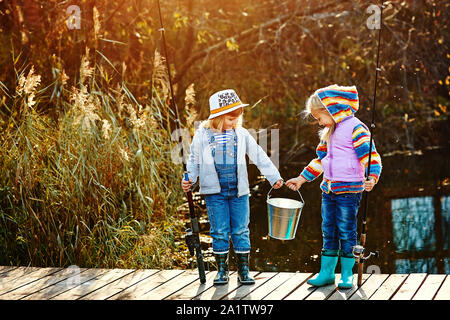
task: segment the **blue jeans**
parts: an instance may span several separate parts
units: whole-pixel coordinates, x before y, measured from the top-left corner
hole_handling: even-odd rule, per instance
[[[322,208],[321,206],[322,222],[323,248],[325,250],[340,250],[342,256],[352,256],[352,247],[357,244],[357,215],[362,193],[346,193],[342,194],[326,193],[322,193]]]
[[[250,252],[249,226],[249,198],[248,194],[237,198],[237,189],[233,190],[223,190],[219,193],[205,196],[208,215],[211,227],[210,232],[213,239],[212,245],[214,253],[225,253],[229,251],[230,244],[229,241],[230,235],[235,253],[246,253]]]

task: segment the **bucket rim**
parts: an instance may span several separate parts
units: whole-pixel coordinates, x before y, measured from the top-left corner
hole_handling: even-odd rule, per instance
[[[305,202],[301,194],[299,189],[296,190],[300,197],[301,201],[303,204],[303,206]],[[272,193],[273,187],[274,186],[272,186],[267,195],[267,200],[265,201],[267,201],[271,198],[270,195],[271,191]],[[283,185],[285,185],[284,182]],[[288,199],[287,197],[286,199]],[[292,200],[294,200],[293,198]]]
[[[267,198],[266,203],[271,206],[283,209],[293,209],[297,210],[298,209],[302,209],[304,206],[304,202],[299,201],[294,199],[286,198]],[[278,204],[273,203],[274,200],[279,200],[277,199],[284,200],[288,200],[296,203],[297,205],[294,207],[282,206]]]

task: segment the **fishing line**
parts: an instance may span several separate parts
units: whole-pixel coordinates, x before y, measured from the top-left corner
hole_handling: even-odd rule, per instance
[[[186,231],[185,239],[191,256],[196,256],[198,270],[201,284],[206,282],[205,270],[199,235],[199,229],[198,218],[195,211],[191,189],[187,193],[188,204],[189,208],[191,228],[187,228]],[[177,130],[180,133],[179,138],[179,143],[182,139],[178,109],[176,103],[174,95],[171,77],[170,66],[167,51],[165,33],[159,0],[157,0],[160,23],[161,27],[158,31],[161,31],[163,47],[167,71],[171,97],[170,104],[171,110],[174,110],[176,118],[175,122]],[[189,180],[185,160],[184,162],[183,148],[181,148],[182,160],[184,174],[184,178],[187,182]]]
[[[366,242],[367,226],[368,198],[368,191],[364,192],[363,209],[364,207],[363,213],[362,228],[360,240],[360,245],[355,246],[353,250],[353,255],[357,258],[358,268],[358,287],[362,286],[362,275],[363,271],[364,263],[369,257],[373,255],[377,257],[379,256],[378,251],[374,252],[370,252],[368,256],[364,257],[364,247]],[[375,124],[375,112],[377,89],[378,71],[382,71],[379,67],[379,62],[381,42],[382,20],[382,13],[384,6],[382,1],[380,11],[380,24],[378,38],[377,55],[376,64],[376,68],[374,86],[374,90],[372,108],[372,115],[370,127],[370,135],[369,152],[367,172],[366,181],[370,181],[370,171],[372,155],[373,137],[376,125]]]

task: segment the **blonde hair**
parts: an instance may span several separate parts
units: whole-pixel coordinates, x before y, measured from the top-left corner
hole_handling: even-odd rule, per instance
[[[312,110],[316,110],[320,112],[326,112],[329,114],[328,110],[326,108],[318,96],[317,91],[309,97],[306,102],[306,106],[304,111],[302,112],[306,115],[304,116],[306,117],[310,115]],[[320,130],[319,131],[319,135],[320,139],[328,144],[331,136],[335,129],[335,122],[331,128],[326,127]]]
[[[203,121],[201,125],[202,127],[207,128],[213,129],[219,131],[223,131],[223,125],[225,117],[226,116],[239,117],[236,127],[240,127],[242,126],[243,118],[243,109],[242,107],[222,115],[214,118]]]

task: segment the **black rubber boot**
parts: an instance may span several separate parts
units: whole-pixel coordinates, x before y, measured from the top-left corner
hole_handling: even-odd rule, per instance
[[[215,254],[215,257],[218,271],[216,276],[214,279],[214,284],[217,285],[227,284],[229,279],[228,274],[229,274],[228,267],[228,253],[225,253],[221,254]]]
[[[251,285],[255,283],[255,280],[250,276],[249,271],[249,253],[236,253],[237,257],[238,267],[238,280],[241,284],[246,285]]]

